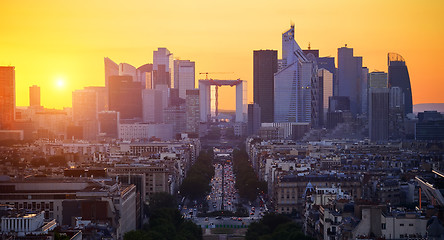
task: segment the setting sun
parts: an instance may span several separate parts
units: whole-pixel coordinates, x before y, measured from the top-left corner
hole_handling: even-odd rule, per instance
[[[56,81],[56,88],[59,89],[63,89],[65,87],[66,83],[65,84],[65,79],[61,78],[57,78]]]

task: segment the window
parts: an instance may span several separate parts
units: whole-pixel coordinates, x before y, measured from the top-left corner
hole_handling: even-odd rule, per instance
[[[381,225],[381,229],[385,230],[386,228],[386,223],[382,223]]]
[[[401,222],[400,226],[404,226],[403,222],[402,224]]]
[[[409,226],[413,226],[412,222],[411,224],[410,222]]]

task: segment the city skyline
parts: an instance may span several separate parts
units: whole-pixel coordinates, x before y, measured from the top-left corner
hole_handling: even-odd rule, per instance
[[[151,53],[159,47],[166,47],[177,57],[196,62],[196,80],[206,78],[198,72],[234,72],[230,74],[208,76],[217,79],[240,79],[248,81],[248,102],[253,102],[253,50],[268,49],[278,50],[278,58],[282,56],[280,36],[289,26],[291,21],[295,23],[295,40],[306,50],[310,42],[313,49],[320,49],[320,56],[337,56],[337,49],[346,45],[354,49],[355,56],[363,56],[363,66],[368,67],[370,72],[376,70],[387,72],[387,52],[394,52],[403,56],[408,66],[413,92],[413,104],[444,102],[444,97],[439,91],[444,88],[444,81],[433,72],[440,68],[438,58],[444,54],[444,49],[440,42],[444,34],[442,16],[438,14],[444,8],[444,3],[435,0],[426,5],[411,1],[401,3],[377,1],[369,3],[338,1],[333,2],[301,3],[286,1],[275,5],[265,2],[237,2],[209,3],[201,0],[192,4],[177,2],[173,8],[171,3],[152,3],[148,6],[137,2],[131,2],[124,6],[115,2],[96,2],[85,9],[82,4],[76,5],[54,1],[25,3],[7,2],[0,11],[3,37],[0,41],[0,65],[16,66],[16,106],[27,106],[29,102],[29,86],[36,85],[41,87],[41,104],[46,107],[54,108],[71,107],[71,92],[90,86],[105,86],[103,58],[108,57],[116,61],[138,66],[153,62]],[[221,109],[235,109],[234,89],[221,88]]]

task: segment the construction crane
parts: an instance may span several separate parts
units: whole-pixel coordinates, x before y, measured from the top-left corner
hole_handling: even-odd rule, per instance
[[[202,72],[198,74],[200,75],[205,74],[205,80],[209,80],[208,78],[208,74],[232,74],[235,72]]]
[[[211,82],[218,81],[215,79],[208,79],[208,74],[232,74],[235,72],[202,72],[198,74],[200,75],[205,74],[205,80],[210,80]],[[216,105],[215,113],[216,117],[218,114],[218,91],[219,85],[215,84],[215,107]]]

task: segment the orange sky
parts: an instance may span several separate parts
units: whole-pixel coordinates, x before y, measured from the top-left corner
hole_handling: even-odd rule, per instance
[[[252,70],[253,49],[278,49],[280,56],[281,42],[281,33],[288,29],[291,22],[295,22],[296,40],[304,50],[310,42],[313,49],[320,49],[321,56],[337,56],[337,49],[346,43],[359,55],[364,57],[364,65],[371,70],[387,71],[386,52],[396,52],[404,57],[408,66],[412,85],[414,104],[423,103],[444,102],[444,80],[441,59],[444,55],[444,0],[417,1],[413,0],[332,1],[328,0],[306,1],[293,0],[283,1],[256,0],[252,1],[242,0],[138,1],[92,0],[86,1],[42,0],[38,1],[32,0],[12,1],[0,0],[0,65],[11,65],[16,67],[16,106],[29,106],[28,87],[35,84],[41,87],[42,103],[45,107],[58,108],[71,105],[71,91],[88,86],[104,86],[104,57],[109,57],[116,62],[127,62],[137,67],[143,64],[152,62],[152,52],[159,47],[166,47],[177,57],[196,61],[196,72],[235,72],[231,74],[209,76],[215,78],[239,78],[249,81],[249,101],[252,101]],[[234,108],[234,89],[221,88],[220,108],[225,109]],[[64,86],[57,86],[57,78],[66,81]]]

